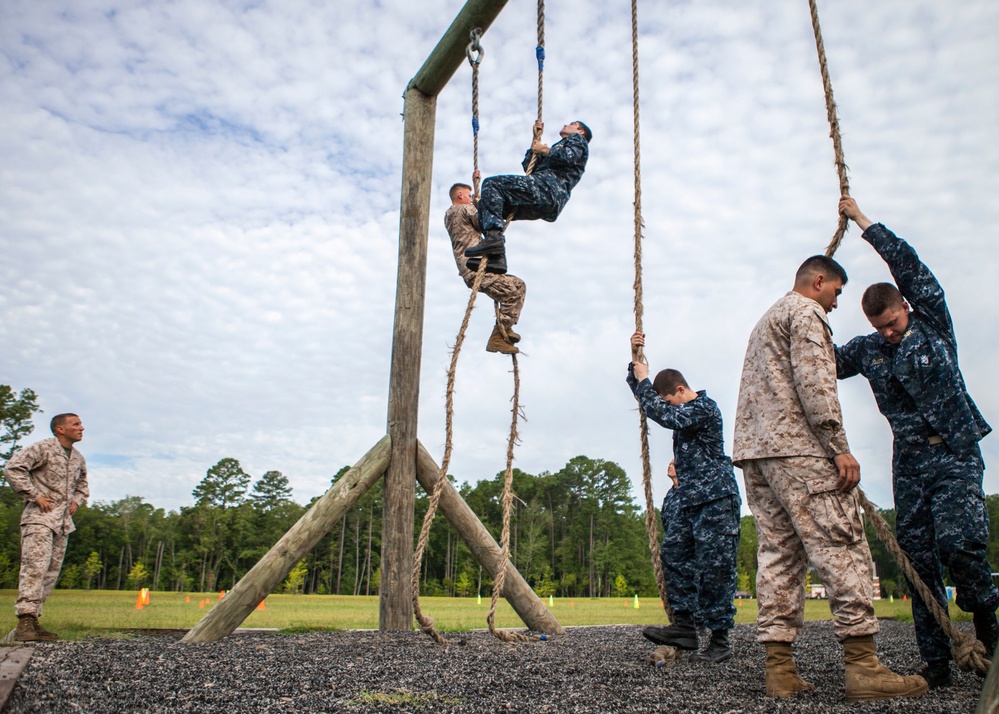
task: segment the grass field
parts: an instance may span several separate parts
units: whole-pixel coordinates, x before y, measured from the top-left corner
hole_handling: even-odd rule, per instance
[[[151,603],[140,610],[134,608],[138,592],[55,590],[45,605],[44,625],[68,640],[123,631],[132,628],[190,628],[219,602],[218,593],[151,593]],[[324,630],[376,629],[378,625],[378,596],[271,595],[265,600],[265,610],[255,610],[244,623],[244,627],[275,628],[290,632]],[[665,620],[658,599],[640,599],[639,608],[635,609],[633,599],[609,598],[555,598],[549,607],[563,626],[622,624],[664,624]],[[438,628],[450,631],[465,631],[484,627],[490,599],[485,595],[480,605],[475,598],[422,598],[424,612],[434,617]],[[911,621],[909,602],[881,600],[874,603],[877,617]],[[17,593],[13,590],[0,590],[0,635],[16,625],[13,608]],[[497,627],[523,627],[522,623],[507,603],[501,599],[497,612]],[[830,619],[828,603],[824,600],[807,600],[806,620]],[[756,600],[737,600],[737,623],[755,622]],[[955,619],[969,619],[952,604],[951,613]]]

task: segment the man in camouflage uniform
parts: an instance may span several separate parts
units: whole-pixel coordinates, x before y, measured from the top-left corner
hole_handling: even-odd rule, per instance
[[[671,369],[659,371],[654,382],[650,381],[648,365],[633,361],[629,366],[627,381],[646,416],[672,432],[678,506],[668,515],[666,502],[663,507],[665,535],[661,548],[662,564],[674,618],[671,626],[645,628],[643,635],[655,643],[696,650],[698,643],[695,618],[712,632],[709,642],[692,660],[719,663],[732,658],[728,632],[734,627],[734,598],[737,582],[737,555],[740,525],[740,499],[731,460],[724,452],[722,416],[717,405],[704,391],[693,391],[679,371]],[[632,337],[633,351],[644,345],[644,335],[636,332]]]
[[[38,621],[44,603],[54,587],[60,571],[69,535],[76,528],[71,517],[89,496],[85,458],[72,446],[83,438],[84,426],[76,414],[60,414],[52,418],[50,427],[54,437],[36,443],[16,453],[5,465],[4,474],[11,487],[26,503],[21,519],[21,560],[18,598],[14,606],[18,619],[15,638],[20,641],[57,640],[58,636],[42,627]]]
[[[836,350],[838,376],[844,379],[861,373],[868,379],[880,411],[887,418],[893,433],[893,484],[898,542],[944,609],[947,605],[941,567],[946,566],[957,589],[957,606],[973,613],[976,633],[992,657],[999,630],[995,614],[999,599],[987,557],[989,525],[983,490],[984,464],[978,442],[991,431],[968,392],[958,363],[956,337],[942,287],[908,244],[879,223],[874,225],[859,209],[854,199],[843,197],[839,209],[864,231],[862,236],[886,262],[897,286],[885,282],[869,286],[862,299],[862,308],[877,333],[857,337]],[[933,688],[950,684],[950,641],[910,583],[918,648],[927,666],[923,674]]]
[[[758,639],[766,648],[766,695],[777,699],[815,687],[798,676],[791,649],[804,621],[804,580],[809,561],[826,585],[835,635],[844,648],[847,701],[921,695],[928,689],[921,676],[900,677],[878,663],[873,636],[880,629],[874,614],[870,556],[855,490],[860,478],[859,465],[848,449],[837,392],[835,355],[827,315],[835,306],[848,276],[838,263],[823,256],[812,256],[798,268],[793,289],[773,305],[752,330],[744,362],[736,418],[733,458],[743,471],[748,503],[756,521],[758,536]]]
[[[486,351],[517,355],[519,351],[515,344],[520,341],[520,335],[513,331],[513,326],[518,322],[526,295],[526,286],[523,280],[508,273],[499,274],[486,272],[480,284],[479,291],[493,299],[498,305],[498,318],[486,347]],[[472,188],[466,184],[456,183],[451,188],[449,193],[452,204],[445,214],[444,223],[450,237],[458,273],[470,289],[474,284],[475,274],[468,266],[468,261],[464,254],[465,250],[480,241],[480,230],[477,211],[472,194]]]
[[[465,251],[466,257],[488,256],[488,270],[498,272],[506,271],[504,230],[507,217],[512,214],[512,220],[536,220],[555,221],[569,199],[572,191],[584,172],[588,156],[588,145],[592,137],[590,129],[581,120],[564,125],[560,131],[561,140],[549,147],[535,138],[522,163],[526,172],[533,154],[537,161],[530,175],[504,175],[487,178],[483,183],[478,207],[483,239]],[[534,124],[538,132],[544,128],[540,120]]]

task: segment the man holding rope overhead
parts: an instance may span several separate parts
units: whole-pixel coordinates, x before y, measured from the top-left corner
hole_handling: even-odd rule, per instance
[[[695,617],[712,632],[705,648],[690,657],[695,661],[720,663],[732,658],[729,634],[735,623],[734,597],[737,584],[737,557],[740,529],[740,499],[731,460],[724,452],[722,416],[716,402],[703,391],[693,391],[681,373],[674,369],[661,370],[651,382],[648,365],[634,361],[629,366],[627,381],[643,412],[650,419],[672,431],[677,500],[661,546],[662,565],[674,618],[672,626],[644,628],[643,635],[657,644],[697,650],[698,644]],[[644,346],[645,334],[636,331],[631,338],[632,352]],[[664,522],[669,503],[663,502]]]
[[[523,161],[525,172],[529,170],[533,156],[535,163],[528,175],[504,175],[489,177],[483,183],[477,207],[484,239],[464,252],[467,257],[489,256],[489,271],[500,262],[505,273],[505,244],[504,231],[507,218],[514,220],[536,220],[555,221],[569,199],[572,191],[584,172],[588,156],[588,145],[592,137],[590,129],[582,121],[574,121],[562,127],[560,132],[561,140],[550,147],[535,138]],[[536,137],[540,135],[543,125],[539,119],[535,124]]]
[[[948,607],[941,571],[945,565],[957,589],[957,605],[973,614],[977,638],[985,645],[986,657],[993,657],[999,635],[996,613],[999,597],[986,555],[989,527],[983,488],[984,463],[978,442],[991,431],[968,392],[958,363],[956,337],[941,285],[909,245],[881,224],[868,220],[851,197],[841,198],[839,211],[863,230],[862,236],[885,261],[897,285],[882,282],[869,287],[862,296],[861,306],[876,333],[857,337],[836,350],[838,378],[845,379],[861,373],[868,379],[881,413],[887,418],[893,433],[893,487],[898,541],[923,581],[931,588],[942,607]],[[910,582],[913,616],[920,655],[928,665],[922,673],[932,688],[950,685],[950,641]]]
[[[827,587],[835,636],[843,644],[847,702],[924,694],[928,688],[921,676],[898,676],[879,663],[873,636],[880,628],[874,613],[870,556],[855,488],[860,480],[860,468],[847,443],[837,391],[835,354],[827,314],[834,309],[848,275],[831,257],[812,256],[798,268],[793,289],[774,304],[753,329],[746,352],[737,407],[733,453],[734,463],[743,470],[748,504],[756,520],[758,535],[758,640],[766,647],[765,690],[768,697],[781,698],[815,688],[798,675],[791,648],[804,622],[804,578],[809,561]]]
[[[512,330],[519,318],[526,295],[526,285],[522,279],[505,273],[505,263],[503,274],[486,273],[480,283],[479,291],[491,298],[498,304],[497,321],[486,347],[486,351],[517,355],[519,351],[515,344],[521,337]],[[449,191],[452,204],[445,214],[444,223],[450,237],[459,274],[469,288],[473,287],[475,275],[464,255],[465,250],[479,240],[480,230],[478,217],[471,186],[456,182]],[[478,180],[476,171],[472,178]]]

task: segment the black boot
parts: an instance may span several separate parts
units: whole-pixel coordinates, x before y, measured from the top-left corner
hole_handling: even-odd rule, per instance
[[[977,639],[982,642],[986,650],[986,657],[992,658],[996,651],[997,643],[999,640],[999,622],[994,611],[989,610],[974,612],[973,618]]]
[[[486,273],[499,274],[505,274],[507,271],[507,265],[505,253],[497,255],[488,255],[487,260]],[[482,258],[480,256],[466,259],[466,267],[473,272],[477,272]]]
[[[500,255],[505,253],[505,239],[503,233],[497,229],[491,229],[486,231],[482,240],[477,244],[466,249],[464,253],[465,257],[471,257],[485,255]]]
[[[950,660],[944,659],[928,661],[926,667],[922,669],[919,673],[926,681],[930,689],[935,689],[952,685],[951,675]]]
[[[732,656],[731,647],[729,641],[729,630],[713,630],[708,644],[700,651],[690,656],[690,661],[695,661],[713,663],[717,664],[729,660]]]
[[[680,649],[691,650],[696,650],[698,646],[697,632],[692,619],[689,615],[677,615],[673,625],[665,626],[651,626],[644,628],[642,633],[645,638],[659,645],[669,645]]]

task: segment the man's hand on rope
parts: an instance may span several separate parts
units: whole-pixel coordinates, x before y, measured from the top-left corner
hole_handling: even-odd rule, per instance
[[[534,131],[534,137],[532,142],[531,149],[534,153],[541,155],[548,155],[550,151],[549,146],[541,142],[540,139],[544,126],[542,120],[536,120],[533,131]]]
[[[647,362],[644,361],[643,349],[645,342],[645,335],[641,332],[636,332],[631,336],[632,358],[632,367],[633,373],[637,381],[640,382],[649,377],[649,370]]]
[[[873,222],[864,215],[860,210],[855,200],[849,196],[842,196],[839,202],[839,212],[849,219],[853,220],[862,231],[866,230]]]
[[[849,452],[837,455],[833,459],[839,473],[838,487],[845,492],[849,491],[856,487],[860,481],[860,467],[859,462]]]

